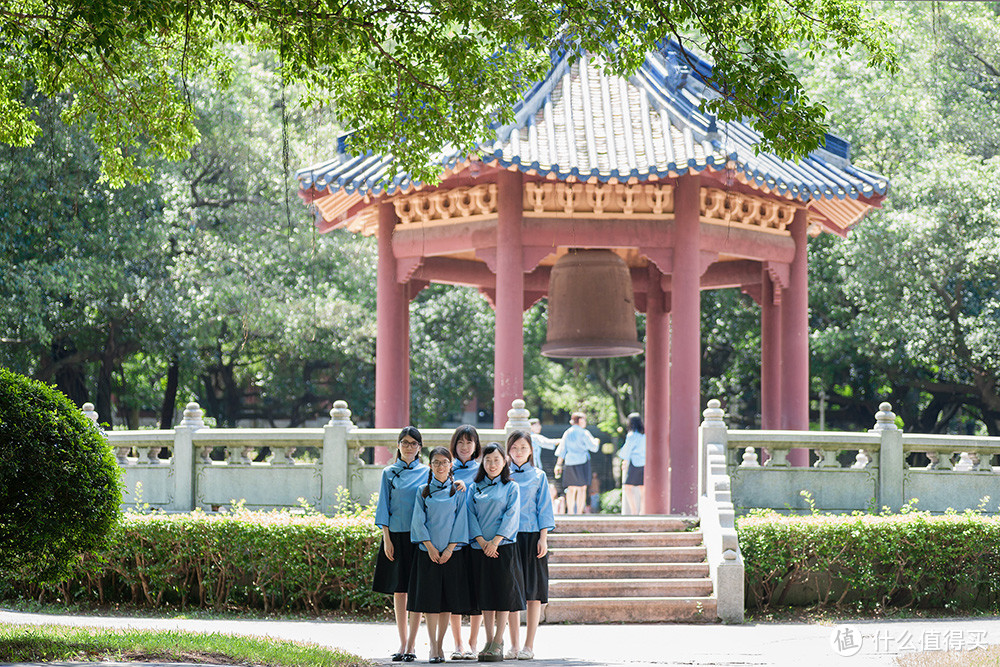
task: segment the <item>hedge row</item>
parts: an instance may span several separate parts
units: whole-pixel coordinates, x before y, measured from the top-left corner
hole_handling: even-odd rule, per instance
[[[738,519],[737,528],[745,565],[748,608],[768,609],[795,602],[868,610],[903,607],[1000,610],[1000,518],[971,512],[934,515],[923,512],[906,512],[899,514],[835,516],[831,515],[785,516],[767,510]]]
[[[140,606],[158,607],[166,605],[189,607],[303,610],[317,614],[324,610],[366,610],[384,607],[387,597],[370,592],[374,560],[380,536],[369,515],[345,516],[298,515],[287,512],[259,512],[239,511],[229,514],[208,514],[198,511],[186,515],[128,514],[117,528],[108,551],[84,557],[75,567],[70,579],[60,584],[46,585],[0,582],[2,597],[26,597],[40,601],[91,604],[129,603]]]

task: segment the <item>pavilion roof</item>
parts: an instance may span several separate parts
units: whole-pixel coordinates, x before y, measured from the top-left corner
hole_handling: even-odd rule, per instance
[[[723,171],[754,189],[807,204],[830,231],[843,233],[886,195],[889,184],[885,177],[851,165],[848,142],[828,134],[825,146],[797,162],[754,151],[761,138],[746,122],[721,122],[699,110],[700,101],[716,94],[702,83],[711,73],[711,66],[670,41],[662,50],[648,54],[642,66],[628,79],[604,72],[599,59],[586,54],[571,64],[569,54],[556,58],[546,78],[538,82],[515,109],[514,123],[496,129],[495,139],[479,144],[482,162],[564,180],[612,182],[639,182],[669,178],[690,172]],[[302,196],[310,201],[336,194],[337,206],[325,207],[324,216],[329,222],[373,196],[406,192],[423,187],[406,172],[395,168],[393,155],[350,155],[347,134],[338,139],[335,158],[297,172]],[[439,157],[443,173],[455,172],[468,163],[468,154],[447,147]]]

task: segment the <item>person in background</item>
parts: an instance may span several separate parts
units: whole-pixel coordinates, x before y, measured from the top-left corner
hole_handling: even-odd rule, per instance
[[[553,510],[554,514],[566,514],[565,500],[565,496],[558,494],[555,485],[550,485],[550,495],[552,502]]]
[[[448,449],[438,446],[430,453],[430,469],[426,484],[420,486],[416,494],[410,534],[417,548],[411,571],[407,601],[407,611],[421,612],[425,615],[430,647],[429,663],[441,663],[445,661],[442,643],[451,614],[467,613],[472,607],[468,582],[467,557],[468,535],[468,516],[465,493],[459,490],[452,474],[452,458]]]
[[[643,421],[638,413],[632,413],[628,416],[627,427],[627,433],[624,445],[618,452],[617,456],[622,459],[625,470],[622,475],[623,482],[622,491],[622,515],[633,515],[641,513],[644,499],[644,470],[646,451],[646,446]]]
[[[591,453],[598,451],[598,444],[586,428],[587,422],[586,416],[580,412],[574,412],[570,420],[571,426],[564,433],[556,450],[557,461],[554,471],[556,478],[562,477],[567,503],[567,514],[581,514],[586,504],[587,487],[591,480],[591,468],[590,463]]]
[[[410,574],[415,551],[411,538],[411,521],[418,487],[426,482],[429,468],[421,463],[419,456],[422,444],[421,434],[415,427],[407,426],[398,435],[396,460],[383,470],[374,523],[382,529],[382,544],[377,556],[372,587],[373,591],[393,595],[394,612],[400,643],[398,651],[392,655],[392,661],[415,661],[414,647],[421,614],[407,611],[407,598]]]
[[[467,488],[471,488],[479,471],[481,451],[480,439],[475,426],[465,424],[455,429],[451,438],[450,449],[453,459],[452,471],[455,479],[464,482]],[[461,633],[461,614],[451,614],[450,622],[455,648],[450,660],[475,660],[477,656],[476,649],[479,631],[482,621],[482,615],[476,606],[475,596],[472,590],[471,566],[467,571],[472,606],[468,612],[470,620],[469,626],[470,630],[468,644],[463,644]]]
[[[475,482],[468,492],[469,534],[472,538],[470,556],[477,605],[482,610],[487,639],[485,647],[478,655],[479,661],[503,661],[503,637],[510,612],[525,609],[524,583],[515,543],[519,524],[520,502],[519,485],[510,479],[510,470],[504,448],[500,443],[492,442],[484,447],[482,461]]]
[[[601,485],[596,471],[592,475],[589,487],[589,509],[590,513],[600,513]]]
[[[533,644],[541,616],[541,605],[548,601],[548,578],[547,535],[555,526],[548,481],[543,471],[534,465],[530,434],[516,429],[507,438],[508,458],[511,468],[511,478],[520,486],[520,513],[517,539],[515,543],[523,575],[526,604],[526,628],[524,645],[520,645],[520,612],[511,613],[509,624],[511,645],[505,659],[530,660],[534,658]]]
[[[541,424],[538,418],[530,418],[529,422],[531,433],[531,442],[533,450],[533,461],[535,467],[542,469],[541,449],[554,450],[559,441],[541,435]]]

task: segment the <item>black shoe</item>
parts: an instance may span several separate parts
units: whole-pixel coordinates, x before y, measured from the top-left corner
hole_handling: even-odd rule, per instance
[[[402,653],[395,653],[391,655],[391,660],[394,662],[402,661],[404,658],[404,654]]]
[[[434,656],[429,659],[429,662],[433,664],[443,663],[445,659],[441,656]]]
[[[402,661],[407,662],[411,662],[415,661],[416,657],[416,654],[412,653],[404,653],[402,657]]]

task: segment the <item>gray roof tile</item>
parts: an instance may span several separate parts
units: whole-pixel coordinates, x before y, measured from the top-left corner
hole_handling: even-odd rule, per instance
[[[819,150],[797,163],[767,153],[755,154],[754,149],[761,136],[744,122],[721,123],[697,109],[701,101],[712,94],[698,77],[711,71],[709,64],[695,60],[696,72],[692,74],[676,43],[669,43],[660,51],[649,54],[641,67],[629,78],[606,74],[597,58],[586,54],[572,64],[566,56],[558,58],[547,76],[535,86],[516,109],[514,123],[497,129],[495,139],[479,145],[484,161],[560,178],[644,180],[730,166],[755,185],[801,201],[853,199],[884,196],[889,187],[886,178],[850,165],[846,141],[828,136],[829,150]],[[340,190],[360,196],[397,192],[421,185],[394,167],[392,155],[352,156],[345,151],[348,135],[339,138],[337,157],[297,173],[303,192],[315,189],[312,199]],[[442,166],[449,169],[467,158],[450,147],[439,156]]]

